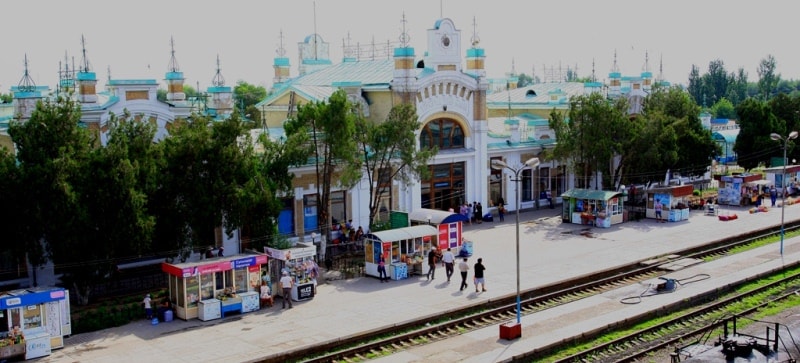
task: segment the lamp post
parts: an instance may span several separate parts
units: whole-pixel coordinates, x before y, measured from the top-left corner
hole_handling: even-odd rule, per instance
[[[520,254],[519,250],[520,234],[520,222],[519,218],[520,212],[520,189],[519,182],[521,181],[520,172],[527,167],[536,168],[541,161],[535,157],[528,160],[522,165],[516,168],[510,166],[501,160],[497,159],[492,160],[491,167],[496,170],[508,169],[510,171],[514,174],[514,179],[512,179],[516,184],[516,321],[517,325],[521,324],[521,306],[520,283]]]
[[[782,187],[781,191],[782,195],[781,216],[780,250],[781,257],[783,257],[783,251],[785,231],[784,225],[786,198],[786,164],[788,141],[798,137],[798,131],[791,131],[785,138],[776,133],[771,133],[770,137],[774,140],[783,142],[783,155],[782,182]]]

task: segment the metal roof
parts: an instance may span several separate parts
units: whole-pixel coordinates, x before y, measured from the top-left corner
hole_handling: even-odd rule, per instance
[[[490,108],[503,106],[508,107],[509,101],[513,109],[515,104],[524,105],[527,109],[532,104],[539,104],[553,106],[550,97],[552,93],[557,92],[566,96],[567,100],[575,96],[585,95],[585,87],[584,83],[578,82],[560,82],[558,83],[539,83],[519,88],[494,92],[487,96],[487,106]]]
[[[388,87],[394,76],[394,59],[381,59],[379,60],[344,62],[327,67],[304,75],[287,82],[292,85],[319,86],[331,86],[335,83],[348,82],[357,82],[363,85],[367,85],[384,84]]]
[[[420,208],[409,213],[409,220],[420,222],[428,222],[435,225],[460,221],[468,221],[468,219],[458,213],[424,208]]]
[[[384,242],[388,242],[412,239],[427,236],[432,236],[437,235],[438,232],[436,228],[430,225],[418,225],[414,226],[388,230],[380,231],[367,234],[365,238]]]
[[[608,200],[615,197],[624,194],[619,191],[589,190],[591,189],[572,189],[560,195],[563,198],[588,199],[593,200]]]

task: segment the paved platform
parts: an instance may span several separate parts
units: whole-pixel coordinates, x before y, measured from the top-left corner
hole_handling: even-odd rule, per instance
[[[313,300],[295,303],[294,309],[281,310],[279,298],[275,307],[207,322],[197,320],[162,323],[154,326],[144,320],[116,328],[72,336],[65,340],[66,347],[38,360],[42,362],[135,362],[148,361],[193,362],[244,362],[321,342],[333,341],[354,334],[400,323],[416,317],[434,317],[450,309],[481,303],[494,298],[512,295],[516,293],[515,214],[507,214],[504,222],[487,222],[465,227],[465,236],[474,242],[473,264],[476,257],[482,257],[486,266],[487,292],[476,293],[471,288],[461,293],[456,275],[449,284],[442,268],[437,269],[436,279],[429,281],[423,276],[383,284],[371,277],[332,281],[318,286],[317,296]],[[694,210],[689,220],[672,223],[657,223],[653,220],[633,221],[606,229],[561,223],[558,208],[522,212],[520,218],[520,254],[521,288],[528,289],[639,261],[756,229],[780,225],[781,214],[778,208],[766,213],[748,214],[746,208],[722,208],[721,213],[737,213],[740,219],[724,222]],[[498,340],[498,327],[483,329],[434,345],[417,348],[385,357],[382,361],[495,361],[546,342],[542,336],[533,333],[546,330],[567,335],[567,329],[584,331],[615,317],[599,313],[619,304],[618,297],[605,295],[567,306],[523,318],[523,339],[510,342]],[[728,275],[754,273],[748,265],[779,264],[778,243],[758,250],[759,255],[741,258],[741,263]],[[559,315],[570,311],[561,309],[572,309],[587,316],[584,325],[561,327]],[[783,262],[798,261],[800,241],[786,239]],[[787,206],[785,213],[786,222],[800,219],[800,206]],[[679,294],[711,284],[694,283],[668,297],[679,298]],[[637,309],[664,302],[659,299],[649,299],[628,308]],[[712,264],[702,264],[674,272],[676,276],[697,268],[706,268]],[[623,295],[641,290],[642,286],[632,286],[630,291],[618,291]]]

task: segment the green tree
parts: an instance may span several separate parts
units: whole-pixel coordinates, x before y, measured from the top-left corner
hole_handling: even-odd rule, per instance
[[[723,98],[727,93],[731,77],[726,73],[723,60],[717,59],[710,62],[707,73],[702,76],[704,93],[709,97],[710,103],[715,103]]]
[[[127,113],[122,118],[112,117],[108,134],[108,142],[105,146],[92,149],[86,162],[82,164],[81,181],[74,185],[77,197],[75,215],[71,228],[62,232],[72,235],[66,239],[70,244],[61,243],[51,247],[57,261],[68,265],[61,280],[74,287],[80,304],[88,303],[94,286],[106,280],[116,272],[118,263],[123,262],[128,258],[145,255],[149,251],[156,220],[148,208],[149,195],[155,187],[158,174],[156,163],[159,158],[158,147],[152,142],[156,132],[155,125],[130,117]]]
[[[605,186],[613,186],[618,178],[617,172],[624,169],[614,167],[614,157],[623,152],[624,145],[628,143],[631,137],[630,130],[625,113],[627,109],[627,103],[623,98],[613,102],[608,102],[604,96],[598,93],[571,98],[570,103],[569,118],[565,119],[561,114],[553,111],[548,124],[555,132],[558,142],[553,152],[554,157],[559,160],[572,160],[571,166],[577,178],[579,187],[590,188],[589,181],[594,177],[597,183],[597,173],[606,170],[603,174],[603,181]],[[596,190],[600,186],[595,184]]]
[[[10,94],[6,94],[0,93],[0,103],[11,103],[13,100],[13,96],[9,93]]]
[[[662,148],[658,153],[663,156],[661,167],[680,172],[683,176],[692,175],[700,175],[705,172],[710,164],[710,157],[717,151],[717,146],[712,139],[710,131],[703,128],[699,118],[700,108],[689,95],[678,88],[673,87],[663,92],[657,92],[650,95],[646,101],[644,116],[660,123],[662,132],[660,139],[656,144]]]
[[[780,75],[775,73],[776,65],[776,59],[771,55],[769,55],[760,61],[757,71],[759,78],[758,85],[759,92],[763,100],[769,100],[775,92],[780,81]]]
[[[399,181],[407,185],[413,184],[414,180],[427,179],[429,175],[428,161],[437,153],[436,149],[417,150],[417,141],[416,132],[421,126],[413,106],[406,104],[401,104],[393,107],[384,122],[374,123],[362,118],[356,124],[356,136],[361,149],[360,153],[364,174],[368,181],[370,198],[369,205],[369,224],[371,228],[379,212],[380,201],[386,194],[391,192],[393,181]]]
[[[729,86],[726,94],[726,98],[729,99],[733,107],[737,106],[739,104],[745,100],[748,96],[747,91],[748,84],[747,83],[747,74],[743,68],[739,68],[736,74],[731,78],[731,82]]]
[[[534,80],[529,76],[521,72],[518,76],[518,80],[517,87],[519,88],[526,87],[533,84]]]
[[[319,101],[301,105],[295,118],[288,120],[284,127],[287,134],[291,137],[298,133],[309,135],[307,152],[312,159],[315,167],[317,180],[318,222],[323,236],[330,236],[330,228],[332,221],[330,215],[330,190],[335,184],[345,189],[349,189],[359,181],[361,168],[358,145],[356,141],[355,130],[356,120],[361,116],[357,109],[349,102],[345,91],[340,89],[333,93],[326,102]]]
[[[703,86],[703,81],[700,74],[699,67],[695,65],[692,65],[689,76],[687,90],[692,97],[695,101],[697,103],[703,106],[707,106]]]
[[[737,153],[738,165],[747,170],[753,169],[760,164],[766,164],[771,156],[779,155],[780,149],[776,141],[770,139],[770,133],[775,132],[785,135],[784,129],[772,112],[770,107],[765,101],[749,98],[736,108],[739,119],[740,130],[732,150]]]
[[[239,81],[233,90],[233,96],[236,108],[241,111],[247,110],[249,106],[253,106],[265,98],[267,93],[266,90],[263,86],[256,86],[243,81]],[[251,117],[256,114],[255,113],[251,113]]]
[[[253,205],[253,202],[244,202],[238,198],[251,198],[250,191],[243,188],[253,176],[253,149],[245,129],[236,113],[232,117],[221,122],[211,122],[209,118],[199,117],[190,123],[183,123],[173,129],[171,136],[163,141],[165,165],[161,173],[163,180],[156,194],[158,200],[157,213],[159,222],[156,232],[162,247],[182,252],[183,258],[191,249],[216,245],[215,229],[222,226],[230,233],[241,226],[244,219],[242,205]]]
[[[711,107],[711,111],[715,116],[716,118],[731,119],[736,119],[735,107],[734,107],[733,103],[726,98],[722,98]]]
[[[34,270],[51,258],[58,268],[69,277],[72,272],[64,269],[74,266],[75,261],[54,252],[80,243],[83,237],[79,234],[86,211],[81,204],[80,183],[84,181],[83,173],[94,141],[86,130],[79,127],[80,111],[76,104],[67,98],[54,101],[39,102],[28,120],[23,122],[13,122],[9,128],[9,134],[17,148],[16,158],[18,163],[19,183],[28,191],[21,200],[19,213],[24,216],[20,222],[18,234]],[[76,291],[79,296],[85,293],[83,286],[77,284]],[[80,262],[91,261],[91,251],[87,251],[89,257]]]

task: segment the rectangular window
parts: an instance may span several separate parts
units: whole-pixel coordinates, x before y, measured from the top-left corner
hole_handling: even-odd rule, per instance
[[[527,202],[532,200],[532,169],[523,169],[521,177],[521,195],[520,197],[522,202]]]

